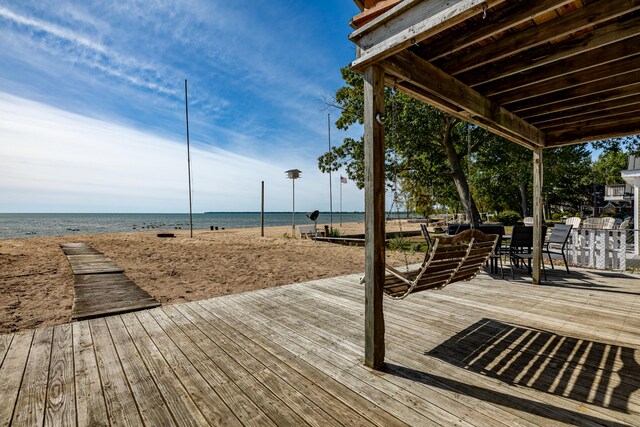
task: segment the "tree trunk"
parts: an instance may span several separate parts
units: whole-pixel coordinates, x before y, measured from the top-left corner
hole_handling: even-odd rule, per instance
[[[523,218],[529,216],[528,198],[527,191],[527,184],[525,183],[521,183],[520,182],[519,187],[521,198],[521,206]]]
[[[467,179],[460,162],[460,158],[451,139],[451,131],[457,120],[451,117],[447,117],[441,143],[445,150],[451,171],[452,176],[460,199],[461,205],[471,225],[476,229],[480,223],[480,216],[473,198],[471,194]]]

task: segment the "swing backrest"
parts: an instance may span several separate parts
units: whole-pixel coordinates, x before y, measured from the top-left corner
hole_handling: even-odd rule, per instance
[[[486,234],[476,229],[470,229],[451,237],[445,237],[436,239],[432,250],[423,266],[407,274],[407,279],[412,281],[417,280],[412,292],[416,292],[429,289],[440,289],[451,283],[474,278],[481,269],[494,249],[499,236],[495,234]],[[385,292],[389,295],[394,297],[407,292],[408,284],[391,275],[387,275],[385,282]]]

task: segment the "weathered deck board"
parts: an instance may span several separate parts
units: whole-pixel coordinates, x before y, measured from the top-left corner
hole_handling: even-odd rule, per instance
[[[58,426],[70,425],[74,424],[76,419],[75,386],[75,370],[73,361],[74,353],[73,343],[72,324],[62,324],[54,327],[53,337],[51,351],[51,358],[49,366],[49,376],[47,392],[47,399],[45,411],[45,426],[53,425]]]
[[[74,355],[74,364],[76,396],[76,409],[78,425],[105,426],[109,426],[108,419],[104,398],[102,395],[102,389],[90,327],[88,322],[80,322],[73,325]]]
[[[398,425],[517,426],[559,425],[608,426],[639,425],[640,415],[640,331],[637,314],[640,303],[640,280],[634,277],[580,271],[570,276],[552,273],[556,285],[532,286],[520,281],[500,281],[483,274],[470,283],[456,284],[442,291],[422,292],[401,302],[385,301],[387,364],[378,373],[363,366],[363,290],[356,275],[280,287],[0,336],[0,425],[230,425],[393,426]],[[113,277],[99,280],[85,279],[79,286],[90,288],[112,282]]]
[[[49,368],[53,335],[53,328],[36,330],[30,352],[15,408],[13,416],[12,425],[17,426],[22,426],[43,425],[44,421],[44,411],[46,399],[49,374]]]
[[[10,424],[14,412],[15,402],[18,397],[33,339],[34,331],[25,331],[14,334],[13,338],[0,368],[0,403],[0,425],[6,425]],[[30,406],[36,406],[37,403],[30,401],[25,401],[21,403]],[[19,407],[18,413],[22,412]]]
[[[83,243],[66,243],[60,245],[68,260],[74,273],[74,299],[72,319],[79,320],[117,314],[156,307],[161,304],[138,286],[124,274],[124,270],[97,250]]]

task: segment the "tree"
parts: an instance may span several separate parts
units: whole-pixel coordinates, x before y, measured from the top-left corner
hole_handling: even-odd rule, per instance
[[[485,131],[484,137],[488,143],[481,145],[476,157],[473,181],[479,199],[484,200],[487,210],[496,211],[511,210],[520,211],[523,217],[529,216],[529,188],[531,188],[532,176],[531,151],[528,149]]]
[[[615,150],[602,153],[593,164],[592,169],[592,177],[594,183],[603,185],[618,184],[623,184],[624,182],[621,176],[621,171],[627,168],[628,162],[628,155],[627,153]]]
[[[472,180],[478,199],[485,201],[487,208],[494,211],[511,210],[520,210],[522,217],[530,216],[529,209],[533,185],[532,178],[532,155],[530,150],[488,133],[485,137],[488,143],[481,146],[477,154]],[[583,144],[544,150],[544,182],[542,193],[548,212],[550,204],[578,206],[589,199],[590,167],[590,152],[587,145]]]
[[[420,208],[424,213],[430,210],[429,203],[451,204],[451,187],[457,194],[456,202],[476,226],[479,222],[479,214],[465,172],[468,154],[477,149],[477,140],[472,137],[477,129],[435,108],[387,87],[385,93],[385,121],[386,177],[389,182],[399,182],[410,206]],[[347,85],[338,90],[331,106],[341,109],[341,115],[336,124],[339,129],[345,130],[355,124],[363,124],[363,78],[346,67],[340,70]],[[333,147],[331,151],[319,157],[319,169],[324,172],[345,166],[348,175],[361,189],[364,181],[364,156],[363,139],[346,138],[342,145]]]

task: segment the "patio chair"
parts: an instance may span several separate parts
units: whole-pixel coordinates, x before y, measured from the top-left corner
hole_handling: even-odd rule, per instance
[[[458,234],[464,231],[471,229],[471,228],[470,224],[466,223],[449,223],[447,229],[447,233],[449,236],[453,236]]]
[[[489,259],[490,267],[490,272],[497,272],[498,263],[499,261],[500,267],[501,278],[504,279],[504,271],[503,267],[502,258],[504,252],[502,248],[502,242],[505,231],[503,224],[481,224],[478,229],[484,233],[488,235],[497,235],[498,239],[494,251],[490,255]]]
[[[533,227],[521,226],[514,226],[508,252],[508,256],[510,263],[512,278],[515,278],[514,273],[514,264],[519,268],[522,262],[527,265],[529,274],[531,274],[531,264],[533,257]],[[542,226],[541,232],[542,236],[546,235],[547,226]],[[546,271],[543,263],[542,262],[543,271],[545,280],[546,280]]]
[[[568,225],[572,225],[574,229],[575,229],[579,228],[582,221],[581,218],[577,217],[570,217],[565,220],[565,224]]]
[[[552,269],[554,269],[553,261],[551,255],[562,255],[567,273],[570,273],[565,252],[565,251],[571,232],[573,226],[569,224],[557,224],[552,230],[543,247],[543,253],[547,254],[549,258]]]
[[[525,217],[523,220],[524,226],[528,226],[529,227],[533,226],[534,219],[532,218],[534,217]]]

